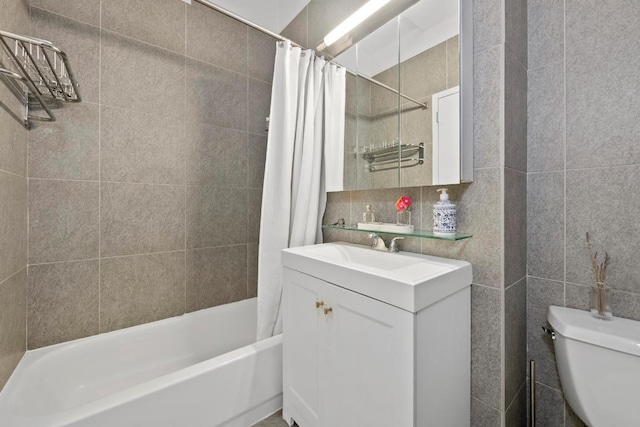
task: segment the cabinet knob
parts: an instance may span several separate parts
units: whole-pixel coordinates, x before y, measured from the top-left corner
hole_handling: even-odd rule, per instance
[[[324,305],[324,302],[322,301],[317,300],[315,303],[316,308],[318,308]]]
[[[324,314],[326,315],[331,312],[332,312],[332,308],[330,307],[325,307],[324,310]]]

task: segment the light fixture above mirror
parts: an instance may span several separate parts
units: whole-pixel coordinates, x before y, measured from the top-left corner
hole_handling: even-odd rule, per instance
[[[411,6],[420,0],[369,0],[327,34],[322,41],[315,49],[318,54],[332,59],[363,39],[382,25],[400,14]]]

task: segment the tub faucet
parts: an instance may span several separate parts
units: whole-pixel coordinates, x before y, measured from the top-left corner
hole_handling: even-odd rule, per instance
[[[382,251],[386,252],[387,248],[384,241],[382,237],[378,236],[376,233],[371,233],[367,236],[371,239],[373,239],[371,248],[374,250]]]

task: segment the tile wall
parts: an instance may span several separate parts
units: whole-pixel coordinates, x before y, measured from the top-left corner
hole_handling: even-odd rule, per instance
[[[537,362],[537,417],[540,426],[583,426],[564,400],[556,368],[552,342],[540,329],[546,322],[547,306],[554,305],[588,309],[588,287],[592,282],[590,263],[585,244],[585,232],[590,233],[599,251],[607,250],[613,259],[608,276],[608,284],[613,287],[613,311],[616,316],[640,320],[640,267],[636,260],[640,250],[640,195],[637,184],[640,180],[640,86],[637,74],[640,66],[639,37],[640,4],[636,2],[602,2],[529,0],[528,117],[528,313],[527,325],[528,357]]]
[[[25,332],[26,324],[27,252],[27,130],[15,119],[0,107],[0,391],[24,353],[26,348]],[[0,0],[0,30],[21,34],[30,34],[30,13],[28,0]],[[20,114],[23,108],[6,88],[4,84],[0,83],[0,101],[7,108]]]
[[[472,377],[471,406],[473,426],[526,426],[526,269],[527,113],[527,8],[525,0],[504,3],[498,0],[476,0],[474,6],[474,183],[452,187],[450,196],[458,205],[459,229],[474,234],[472,239],[453,243],[414,238],[402,241],[404,250],[467,260],[473,264],[472,309]],[[402,194],[414,199],[413,224],[430,229],[432,208],[438,197],[434,187],[404,187],[406,188],[330,193],[324,223],[331,223],[342,217],[349,222],[356,222],[367,204],[372,204],[381,221],[395,221],[394,201]],[[331,25],[322,22],[316,11],[320,2],[329,10],[339,0],[314,0],[284,29],[283,34],[304,45],[313,46],[312,34],[318,33],[316,26],[332,27],[343,19],[335,15]],[[325,240],[367,243],[364,233],[330,231],[325,234]]]
[[[36,125],[28,134],[29,238],[27,304],[27,346],[31,349],[174,316],[256,295],[257,246],[266,142],[265,119],[268,115],[275,48],[274,39],[194,2],[191,6],[177,0],[91,0],[87,1],[31,0],[32,35],[51,40],[68,53],[79,82],[84,102],[57,110],[58,122]],[[5,177],[19,182],[17,174]]]

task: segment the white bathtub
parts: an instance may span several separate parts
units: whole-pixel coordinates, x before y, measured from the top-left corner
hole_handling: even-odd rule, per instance
[[[282,407],[282,343],[281,335],[256,343],[256,299],[251,299],[152,323],[27,352],[0,395],[0,426],[15,427],[96,426],[112,427],[217,426],[247,427]]]

